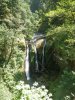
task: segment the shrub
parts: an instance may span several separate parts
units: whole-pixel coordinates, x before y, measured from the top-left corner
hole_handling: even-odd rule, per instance
[[[31,86],[28,84],[24,84],[23,80],[22,82],[21,80],[18,85],[17,85],[15,89],[16,91],[15,90],[16,98],[12,99],[15,100],[52,100],[52,94],[48,92],[48,91],[43,84],[42,86],[39,86],[37,82],[36,82]]]

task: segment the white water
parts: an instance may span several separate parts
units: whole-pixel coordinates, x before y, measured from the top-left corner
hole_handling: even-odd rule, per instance
[[[26,46],[26,50],[25,63],[25,71],[27,80],[30,80],[30,67],[29,69],[30,65],[29,62],[30,64],[29,59],[29,47],[28,40]],[[35,68],[37,69],[35,69],[38,73],[39,71],[38,58],[37,48],[36,44],[37,40],[40,40],[40,36],[39,38],[33,38],[33,40],[31,40],[31,43],[33,44],[30,44],[34,46],[35,58]],[[44,44],[43,42],[42,55],[42,67],[41,69],[43,72],[44,68],[44,61],[45,53],[46,39],[43,39],[44,41],[43,40]]]
[[[38,64],[37,53],[36,42],[34,45],[35,57],[35,61],[36,67],[36,71],[39,71],[38,66]]]
[[[44,64],[45,52],[46,40],[44,40],[43,48],[42,53],[42,69],[41,69],[43,72],[44,68]]]
[[[29,47],[27,43],[26,49],[26,53],[25,64],[25,69],[27,80],[30,80],[30,76],[29,67]]]

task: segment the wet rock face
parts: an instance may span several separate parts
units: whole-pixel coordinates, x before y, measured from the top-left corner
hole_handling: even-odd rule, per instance
[[[35,71],[38,72],[40,71],[40,68],[39,68],[41,65],[41,71],[43,71],[44,67],[44,54],[45,50],[46,40],[44,36],[42,35],[35,35],[31,40],[27,40],[25,41],[26,45],[26,51],[25,64],[25,69],[27,80],[30,80],[30,76],[31,78],[30,73],[30,60],[29,62],[30,56],[29,57],[30,52],[30,48],[31,50],[33,46],[34,53],[35,63],[34,67],[35,65]],[[39,53],[40,52],[42,53]]]
[[[39,39],[41,40],[37,40],[36,43],[36,48],[39,49],[43,47],[44,43],[44,39]]]
[[[45,41],[45,35],[41,34],[35,34],[32,39],[32,40],[35,45],[37,49],[43,48]]]

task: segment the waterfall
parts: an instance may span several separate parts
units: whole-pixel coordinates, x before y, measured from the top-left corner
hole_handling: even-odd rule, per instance
[[[46,40],[45,38],[44,41],[42,53],[42,69],[41,69],[43,72],[44,68],[44,64],[45,52]]]
[[[36,71],[39,71],[38,66],[38,64],[37,53],[36,43],[34,43],[34,47],[35,55],[35,61],[36,67]]]
[[[27,80],[30,80],[30,76],[29,69],[29,45],[27,43],[26,48],[26,52],[25,65],[25,69]]]
[[[39,63],[38,63],[38,52],[37,52],[37,43],[39,40],[43,39],[42,43],[43,43],[42,46],[44,47],[42,48],[42,68],[41,69],[43,71],[44,69],[45,46],[46,46],[46,39],[45,39],[45,36],[41,34],[40,35],[34,35],[33,38],[30,40],[25,39],[25,42],[26,42],[26,50],[25,51],[26,52],[26,55],[25,55],[25,73],[26,73],[26,78],[27,78],[27,80],[30,80],[30,68],[29,67],[30,67],[30,64],[29,63],[31,62],[29,61],[29,54],[30,52],[29,52],[29,45],[30,45],[34,47],[34,52],[35,52],[35,67],[36,69],[35,69],[37,72],[39,72]],[[40,49],[40,47],[39,48]],[[40,44],[40,43],[39,43]],[[41,45],[40,46],[41,46]]]

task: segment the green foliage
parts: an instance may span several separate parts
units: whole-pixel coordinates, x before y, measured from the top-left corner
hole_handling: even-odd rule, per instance
[[[73,100],[73,99],[75,95],[75,72],[74,71],[70,71],[67,69],[65,69],[62,74],[63,75],[59,76],[59,78],[54,81],[54,82],[50,84],[50,90],[52,90],[53,95],[54,93],[54,98],[52,99],[57,100],[61,100],[59,99],[63,100],[67,100],[67,97],[69,97],[69,99],[68,100]]]
[[[0,80],[0,100],[11,100],[12,99],[12,95],[8,88],[6,86],[3,81]]]
[[[9,30],[6,26],[5,24],[3,25],[1,25],[0,30],[0,59],[1,63],[0,63],[3,67],[3,65],[6,66],[6,63],[5,65],[3,64],[7,62],[8,63],[10,56],[11,56],[14,43],[14,33],[12,29]],[[8,42],[8,40],[9,40],[9,41]]]
[[[26,37],[26,35],[29,35],[29,39],[33,34],[33,32],[35,32],[38,28],[38,24],[39,20],[38,20],[39,18],[37,13],[32,13],[30,9],[30,6],[28,1],[20,0],[14,0],[16,1],[10,0],[2,0],[0,4],[0,16],[1,14],[0,19],[0,67],[3,67],[4,69],[4,73],[3,78],[4,76],[4,80],[10,88],[11,87],[16,83],[14,81],[15,73],[17,73],[19,68],[21,68],[23,66],[24,58],[24,51],[25,43],[23,46],[18,43],[17,39],[22,35],[21,40],[25,38],[23,37]]]
[[[50,58],[51,54],[53,56],[53,60],[57,63],[60,68],[66,67],[67,66],[74,70],[75,68],[75,62],[74,64],[75,58],[75,47],[74,49],[75,43],[75,24],[74,26],[75,20],[75,8],[74,10],[75,5],[74,0],[67,0],[69,1],[63,0],[65,1],[59,0],[56,4],[56,8],[54,9],[49,8],[49,10],[44,13],[41,24],[39,30],[39,31],[47,34],[47,42],[48,40],[47,45],[48,45],[47,47],[51,46],[49,47],[51,47],[48,51],[47,49],[48,55],[47,59],[48,57],[49,59],[47,61],[48,64],[49,60],[52,61],[52,59],[50,59],[51,57]],[[51,49],[52,48],[52,51]]]
[[[59,52],[59,54],[61,57],[64,57],[64,59],[66,62],[69,59],[69,60],[75,60],[75,54],[74,53],[75,52],[74,44],[75,44],[74,40],[75,40],[75,38],[74,35],[75,33],[74,33],[74,27],[75,27],[73,24],[72,26],[63,27],[63,28],[61,28],[62,30],[57,33],[56,37],[55,36],[54,44],[56,49],[57,49],[58,52]],[[63,31],[62,31],[63,30]],[[68,65],[69,66],[69,65]]]
[[[48,93],[48,91],[45,87],[44,85],[40,86],[39,87],[37,82],[36,81],[33,85],[33,86],[30,87],[30,85],[26,84],[25,85],[23,81],[20,81],[18,85],[17,85],[15,89],[17,90],[15,92],[16,98],[12,99],[15,100],[20,100],[18,99],[23,100],[34,100],[32,99],[37,100],[52,100],[52,94],[50,93]]]
[[[62,75],[58,78],[54,84],[53,85],[53,80],[51,86],[50,86],[49,82],[48,85],[53,91],[54,96],[54,100],[68,100],[67,99],[71,100],[71,98],[75,97],[75,72],[74,73],[75,67],[75,1],[73,0],[36,0],[32,0],[32,2],[29,0],[1,0],[0,3],[0,68],[0,78],[5,82],[7,87],[9,88],[11,92],[15,94],[14,100],[18,100],[22,97],[21,96],[25,98],[26,95],[28,96],[27,99],[29,98],[30,94],[28,95],[29,94],[24,94],[24,92],[29,91],[33,93],[32,96],[34,96],[34,93],[31,91],[34,90],[36,95],[43,97],[41,96],[43,92],[44,89],[45,92],[45,89],[40,88],[42,87],[34,87],[34,89],[32,89],[33,86],[26,90],[26,88],[22,88],[19,90],[14,90],[14,88],[18,81],[23,80],[23,76],[22,78],[24,72],[22,68],[24,65],[24,58],[25,52],[24,54],[25,48],[24,37],[27,38],[31,39],[33,35],[34,32],[38,32],[45,33],[47,38],[46,51],[46,67],[49,67],[49,71],[52,65],[55,71],[58,68],[56,68],[58,65],[61,70],[59,71],[64,73]],[[34,60],[33,53],[31,53],[31,63]],[[68,71],[64,69],[64,72],[62,70],[63,68],[67,68],[66,67],[71,71]],[[25,87],[24,82],[23,84],[19,84],[20,88],[21,86]],[[55,63],[55,68],[52,64],[51,66],[51,63],[52,61],[54,65]],[[4,90],[4,88],[2,92],[5,94]],[[30,10],[32,9],[34,12],[34,13]],[[41,77],[39,80],[43,80]],[[39,88],[38,92],[37,94],[37,90]],[[31,5],[35,5],[34,7]],[[2,85],[1,88],[3,88]],[[1,100],[2,98],[2,97],[0,98]],[[52,98],[48,99],[50,100]],[[45,81],[45,76],[44,79]],[[38,1],[38,5],[37,3]],[[51,87],[52,85],[52,89]],[[41,89],[41,93],[40,91]],[[63,97],[62,95],[63,93]]]

